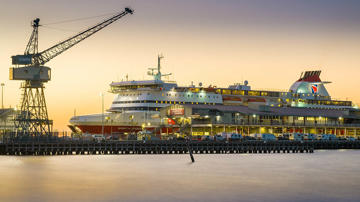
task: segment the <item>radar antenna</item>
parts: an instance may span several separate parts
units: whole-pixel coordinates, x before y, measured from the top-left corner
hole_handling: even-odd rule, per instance
[[[159,53],[158,58],[158,64],[157,68],[147,68],[151,71],[148,71],[148,75],[153,76],[154,78],[154,80],[161,80],[161,78],[165,76],[169,76],[173,74],[170,73],[166,74],[162,74],[161,71],[161,59],[165,58],[164,57],[161,53],[161,56]],[[157,70],[157,72],[156,73],[153,71]]]

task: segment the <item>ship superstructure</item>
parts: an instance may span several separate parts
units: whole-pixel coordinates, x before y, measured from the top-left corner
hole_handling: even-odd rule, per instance
[[[201,83],[197,86],[193,85],[183,87],[176,84],[176,82],[165,81],[163,77],[170,74],[162,74],[161,69],[161,62],[162,56],[158,56],[158,64],[157,68],[150,68],[148,74],[154,78],[151,80],[128,80],[117,82],[111,82],[109,91],[116,95],[111,106],[104,115],[100,114],[77,116],[72,117],[70,121],[73,127],[78,127],[82,132],[87,133],[94,134],[102,132],[102,127],[105,127],[104,133],[109,134],[138,132],[145,127],[157,127],[163,123],[163,120],[158,117],[160,109],[175,104],[200,106],[228,105],[233,106],[242,106],[251,108],[258,107],[293,109],[328,109],[345,110],[354,108],[351,101],[332,100],[324,85],[330,82],[324,82],[320,80],[320,75],[321,71],[307,71],[301,75],[299,79],[292,85],[288,91],[276,91],[252,90],[247,81],[231,85],[227,88],[221,88],[214,86],[203,87]]]

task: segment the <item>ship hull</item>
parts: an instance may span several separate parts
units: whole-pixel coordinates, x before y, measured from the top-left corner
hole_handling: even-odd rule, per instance
[[[144,129],[140,126],[122,125],[114,125],[112,126],[104,125],[104,135],[129,134],[134,133],[136,133],[143,130]],[[103,129],[102,125],[76,125],[83,133],[94,134],[102,134]],[[157,133],[157,134],[162,133],[167,133],[167,134],[175,132],[179,129],[177,128],[161,128],[161,130],[156,130],[156,127],[146,127],[146,130],[153,131]]]

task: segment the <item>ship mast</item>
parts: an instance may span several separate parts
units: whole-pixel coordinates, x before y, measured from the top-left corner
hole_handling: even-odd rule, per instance
[[[158,80],[161,81],[161,79],[163,76],[167,76],[171,75],[171,73],[167,74],[162,74],[161,71],[161,59],[165,58],[164,57],[163,55],[158,55],[158,64],[157,68],[147,68],[151,71],[148,72],[148,76],[149,75],[154,77],[154,80]],[[156,74],[155,72],[154,74],[154,70],[157,70]]]

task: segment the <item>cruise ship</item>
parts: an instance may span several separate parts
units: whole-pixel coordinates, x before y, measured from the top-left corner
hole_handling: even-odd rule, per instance
[[[204,86],[200,83],[196,86],[192,84],[188,86],[178,86],[176,82],[166,81],[163,77],[169,75],[161,73],[161,62],[162,56],[158,56],[158,63],[157,68],[149,68],[148,75],[154,77],[150,80],[127,80],[119,82],[112,82],[110,85],[110,91],[115,97],[109,109],[104,113],[88,115],[73,116],[70,120],[70,128],[74,131],[78,131],[89,134],[125,134],[136,133],[146,128],[150,129],[159,127],[160,125],[169,124],[159,117],[160,111],[163,108],[175,105],[181,105],[205,109],[219,109],[222,107],[232,107],[236,110],[248,108],[249,109],[256,109],[260,112],[267,111],[268,116],[273,111],[275,116],[270,116],[284,120],[279,116],[280,112],[275,112],[280,110],[284,113],[296,110],[300,113],[305,112],[310,109],[321,110],[319,111],[313,111],[311,115],[316,122],[316,118],[323,116],[327,120],[326,113],[322,115],[323,111],[338,112],[336,117],[328,117],[330,122],[333,118],[337,123],[340,119],[342,122],[357,123],[358,119],[347,119],[345,118],[349,111],[358,111],[357,107],[351,101],[337,100],[333,100],[330,95],[325,86],[329,82],[320,80],[321,71],[306,71],[293,83],[288,91],[277,91],[253,90],[247,81],[240,83],[236,83],[225,88],[214,86]],[[254,115],[258,113],[253,110]],[[312,120],[309,116],[307,120]],[[171,123],[171,118],[167,120]]]

